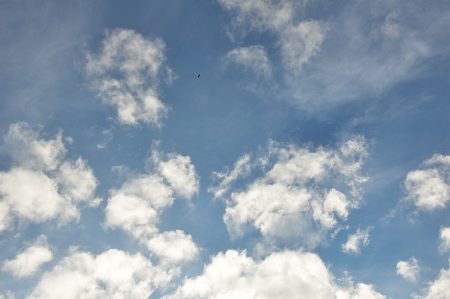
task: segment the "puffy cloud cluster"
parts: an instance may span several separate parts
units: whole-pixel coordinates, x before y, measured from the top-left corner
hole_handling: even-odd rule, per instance
[[[205,268],[199,276],[186,279],[182,285],[171,295],[163,298],[168,299],[236,298],[281,299],[299,298],[330,299],[381,299],[386,297],[374,290],[373,286],[362,283],[343,285],[338,284],[321,259],[316,254],[293,251],[285,251],[273,253],[262,260],[255,260],[247,256],[245,252],[239,252],[232,249],[226,252],[217,254]]]
[[[50,271],[45,273],[29,297],[31,299],[46,298],[44,299],[63,298],[69,299],[82,298],[148,298],[156,288],[164,286],[170,281],[171,275],[164,270],[153,265],[149,259],[138,253],[132,254],[114,249],[112,249],[95,256],[88,252],[79,251],[75,250],[65,257]]]
[[[398,274],[407,280],[412,281],[416,281],[417,278],[420,272],[420,266],[417,260],[413,257],[406,261],[399,261],[396,265],[396,270],[397,274]]]
[[[436,154],[423,162],[423,168],[408,172],[404,183],[408,198],[412,201],[417,208],[422,210],[431,211],[444,208],[450,200],[450,156]]]
[[[13,163],[11,170],[0,172],[0,231],[6,229],[14,218],[35,222],[41,222],[53,219],[59,219],[62,223],[79,218],[79,207],[83,205],[94,206],[99,203],[99,199],[94,199],[94,195],[97,184],[97,180],[87,162],[81,158],[74,161],[64,159],[67,151],[62,140],[62,134],[58,133],[53,139],[41,137],[40,132],[33,130],[27,123],[15,123],[10,126],[7,134],[4,139],[5,147],[12,159]]]
[[[160,232],[158,228],[159,219],[164,210],[173,204],[175,196],[186,199],[190,199],[198,192],[199,182],[194,166],[191,161],[190,157],[176,154],[169,154],[167,159],[162,159],[158,152],[153,152],[153,160],[156,172],[142,175],[129,179],[119,188],[111,191],[105,211],[106,217],[105,223],[107,227],[122,229],[132,236],[142,244],[163,263],[170,264],[176,264],[194,259],[198,253],[198,249],[191,237],[180,230],[165,232]]]
[[[103,41],[101,52],[97,55],[91,54],[87,55],[86,72],[93,81],[93,86],[105,103],[114,107],[117,111],[119,122],[129,125],[136,125],[140,123],[151,123],[159,126],[167,112],[167,108],[158,95],[160,80],[164,74],[168,76],[166,80],[171,80],[171,70],[166,66],[165,47],[164,42],[159,39],[147,38],[131,30],[117,29],[108,33]]]
[[[302,109],[315,112],[320,112],[340,103],[370,97],[386,90],[398,83],[417,75],[419,70],[418,66],[428,58],[445,53],[448,46],[448,31],[444,30],[450,25],[448,11],[440,9],[438,5],[425,7],[421,1],[410,1],[406,8],[401,1],[378,0],[367,3],[352,1],[340,6],[313,1],[273,0],[266,1],[252,0],[243,1],[229,0],[217,0],[231,15],[231,32],[233,38],[251,31],[269,33],[269,42],[273,37],[274,41],[270,47],[279,51],[272,57],[280,57],[284,76],[280,80],[286,93],[282,94],[284,98],[290,99]],[[258,57],[258,53],[253,51],[254,57]],[[416,25],[426,23],[426,27]]]
[[[14,277],[21,278],[28,277],[33,275],[46,263],[52,260],[53,254],[48,245],[45,236],[40,236],[36,242],[19,253],[17,255],[13,260],[7,260],[3,263],[2,270],[3,271],[11,273]]]
[[[292,144],[283,145],[274,142],[270,143],[267,152],[251,161],[245,156],[237,162],[234,169],[227,173],[220,173],[215,175],[222,179],[218,186],[210,189],[217,196],[225,196],[227,205],[224,220],[230,233],[236,237],[242,236],[250,226],[256,229],[269,241],[282,242],[296,240],[308,247],[314,247],[321,242],[326,232],[337,228],[340,222],[345,221],[350,211],[358,206],[360,198],[360,185],[368,179],[359,173],[367,154],[367,144],[363,138],[358,137],[345,142],[337,149],[322,148],[314,149],[299,147]],[[249,173],[249,169],[253,169],[256,178],[249,182],[244,182],[242,189],[229,191],[233,182]]]
[[[351,254],[359,254],[361,251],[361,249],[369,244],[370,230],[370,228],[368,228],[364,230],[359,229],[353,234],[348,236],[348,240],[342,246],[342,248],[343,252]]]

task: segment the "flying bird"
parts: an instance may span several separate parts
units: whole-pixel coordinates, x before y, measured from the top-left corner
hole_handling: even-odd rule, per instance
[[[200,78],[200,74],[199,75],[198,73],[197,78]]]

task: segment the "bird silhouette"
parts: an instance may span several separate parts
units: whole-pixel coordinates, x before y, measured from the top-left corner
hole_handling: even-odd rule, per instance
[[[200,78],[200,74],[198,74],[197,78]]]

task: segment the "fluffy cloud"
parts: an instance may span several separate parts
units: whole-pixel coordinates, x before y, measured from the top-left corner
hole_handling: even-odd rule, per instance
[[[429,211],[444,208],[450,200],[450,156],[439,155],[435,155],[423,162],[423,168],[409,172],[406,177],[404,185],[406,189],[408,198],[420,209]]]
[[[263,46],[257,45],[252,45],[254,46],[236,48],[230,51],[226,54],[225,59],[227,62],[231,62],[235,64],[243,67],[254,72],[257,76],[262,77],[270,77],[272,72],[271,63],[267,56],[266,51]]]
[[[367,299],[371,298],[378,299],[386,298],[374,290],[372,286],[359,282],[355,287],[352,283],[346,286],[338,285],[330,272],[317,254],[291,251],[286,251],[274,253],[260,261],[248,257],[245,252],[239,252],[232,249],[224,253],[220,253],[212,258],[211,262],[204,268],[203,273],[196,277],[186,279],[174,294],[163,298],[169,299],[194,298],[260,298],[281,298],[285,299],[294,298],[312,298],[317,299],[324,298],[347,299],[354,298]]]
[[[396,265],[396,270],[397,274],[410,281],[416,281],[420,271],[420,267],[418,261],[413,257],[406,261],[399,261]]]
[[[406,8],[401,1],[375,0],[368,4],[354,1],[338,7],[313,1],[295,1],[289,0],[267,1],[251,0],[247,1],[225,0],[217,0],[231,15],[231,31],[233,39],[250,31],[259,33],[267,31],[274,40],[274,48],[278,50],[284,76],[280,77],[283,87],[282,98],[290,99],[301,109],[318,113],[344,102],[371,97],[387,90],[398,83],[417,76],[420,69],[418,66],[429,58],[444,53],[448,47],[448,31],[444,30],[450,25],[448,11],[440,9],[438,5],[425,7],[421,1],[410,1]],[[426,27],[416,25],[427,23]]]
[[[232,236],[237,237],[242,236],[248,228],[256,228],[267,240],[275,242],[289,242],[296,239],[302,245],[313,247],[320,243],[327,231],[337,228],[340,222],[345,221],[351,209],[357,208],[360,199],[359,192],[360,185],[367,179],[360,174],[363,161],[367,155],[367,146],[363,138],[358,137],[347,141],[336,149],[319,148],[315,149],[302,148],[291,144],[283,145],[273,142],[269,146],[267,152],[250,163],[247,158],[242,158],[236,164],[234,170],[227,174],[219,174],[223,179],[218,186],[210,188],[218,195],[225,195],[227,204],[224,220]],[[226,196],[226,192],[238,177],[245,177],[248,172],[248,166],[263,172],[252,181],[247,182],[242,190],[233,190]],[[245,173],[240,175],[239,170]],[[252,166],[247,165],[252,162]]]
[[[117,109],[118,118],[121,123],[129,125],[136,125],[141,122],[160,125],[167,112],[167,106],[159,99],[158,92],[161,77],[165,74],[170,77],[171,71],[166,65],[165,46],[162,40],[147,38],[131,30],[116,29],[108,33],[102,43],[102,50],[98,55],[90,54],[87,57],[86,69],[88,76],[94,80],[93,85],[105,103]]]
[[[342,248],[343,252],[351,254],[359,254],[361,251],[361,249],[369,244],[369,236],[370,230],[369,228],[364,230],[359,229],[353,234],[348,236],[348,240],[342,246]]]
[[[2,271],[9,272],[13,275],[18,278],[22,278],[31,276],[35,274],[41,267],[43,265],[51,260],[52,260],[53,256],[52,252],[48,246],[45,236],[41,236],[33,245],[27,248],[18,254],[14,259],[5,261],[2,267]]]
[[[440,239],[441,243],[440,245],[440,249],[442,252],[446,252],[450,250],[450,227],[445,227],[440,229]]]
[[[429,283],[429,286],[426,291],[425,291],[423,296],[416,296],[417,299],[443,299],[450,298],[450,269],[442,269],[439,274],[439,275],[436,280],[433,281]]]
[[[192,240],[192,236],[186,235],[182,230],[175,230],[161,233],[156,235],[147,242],[147,247],[154,255],[158,256],[160,260],[164,263],[176,264],[184,261],[188,261],[192,260],[197,256],[198,252],[198,248]]]
[[[67,151],[62,140],[62,134],[58,133],[54,139],[45,139],[40,137],[40,133],[33,130],[25,123],[11,124],[7,134],[4,139],[6,148],[10,153],[13,160],[13,167],[8,171],[0,171],[0,204],[2,208],[0,214],[0,230],[6,229],[10,224],[11,220],[16,218],[34,222],[41,222],[56,218],[63,222],[79,218],[79,206],[83,202],[91,206],[99,200],[93,198],[98,181],[84,159],[79,158],[75,161],[63,160]]]
[[[152,265],[151,261],[138,253],[134,254],[130,254],[116,249],[112,249],[95,256],[88,252],[74,251],[64,258],[50,271],[44,274],[42,278],[29,297],[33,299],[44,298],[48,299],[57,298],[64,298],[69,299],[74,298],[148,298],[156,288],[163,286],[171,279],[170,275],[164,271]]]
[[[45,171],[54,170],[57,168],[67,151],[62,140],[62,133],[60,132],[56,135],[54,139],[45,139],[40,136],[40,132],[32,129],[27,123],[19,122],[10,125],[8,132],[4,138],[5,147],[15,163],[23,167]]]
[[[189,199],[198,192],[199,184],[195,168],[191,161],[190,157],[171,153],[166,160],[160,158],[160,153],[154,151],[152,156],[155,166],[154,173],[145,174],[129,179],[119,188],[111,191],[105,211],[105,225],[109,227],[124,230],[143,245],[164,264],[179,264],[183,262],[193,260],[197,255],[198,249],[191,237],[180,230],[160,232],[158,228],[160,217],[164,211],[172,205],[176,196],[183,197]]]
[[[153,162],[156,164],[157,170],[162,177],[166,180],[177,195],[181,197],[189,199],[198,193],[199,185],[199,180],[190,157],[172,153],[168,155],[168,159],[162,161],[158,152],[154,151],[153,154]]]

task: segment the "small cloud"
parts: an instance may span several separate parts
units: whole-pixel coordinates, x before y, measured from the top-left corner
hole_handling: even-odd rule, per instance
[[[365,230],[357,229],[357,231],[353,234],[348,236],[348,239],[346,243],[342,244],[341,248],[344,253],[351,254],[360,254],[362,248],[367,246],[369,243],[370,232],[371,228],[366,228]]]
[[[411,281],[416,281],[421,269],[420,268],[418,261],[413,257],[406,261],[398,261],[396,265],[396,270],[397,274],[401,276],[405,279]]]

